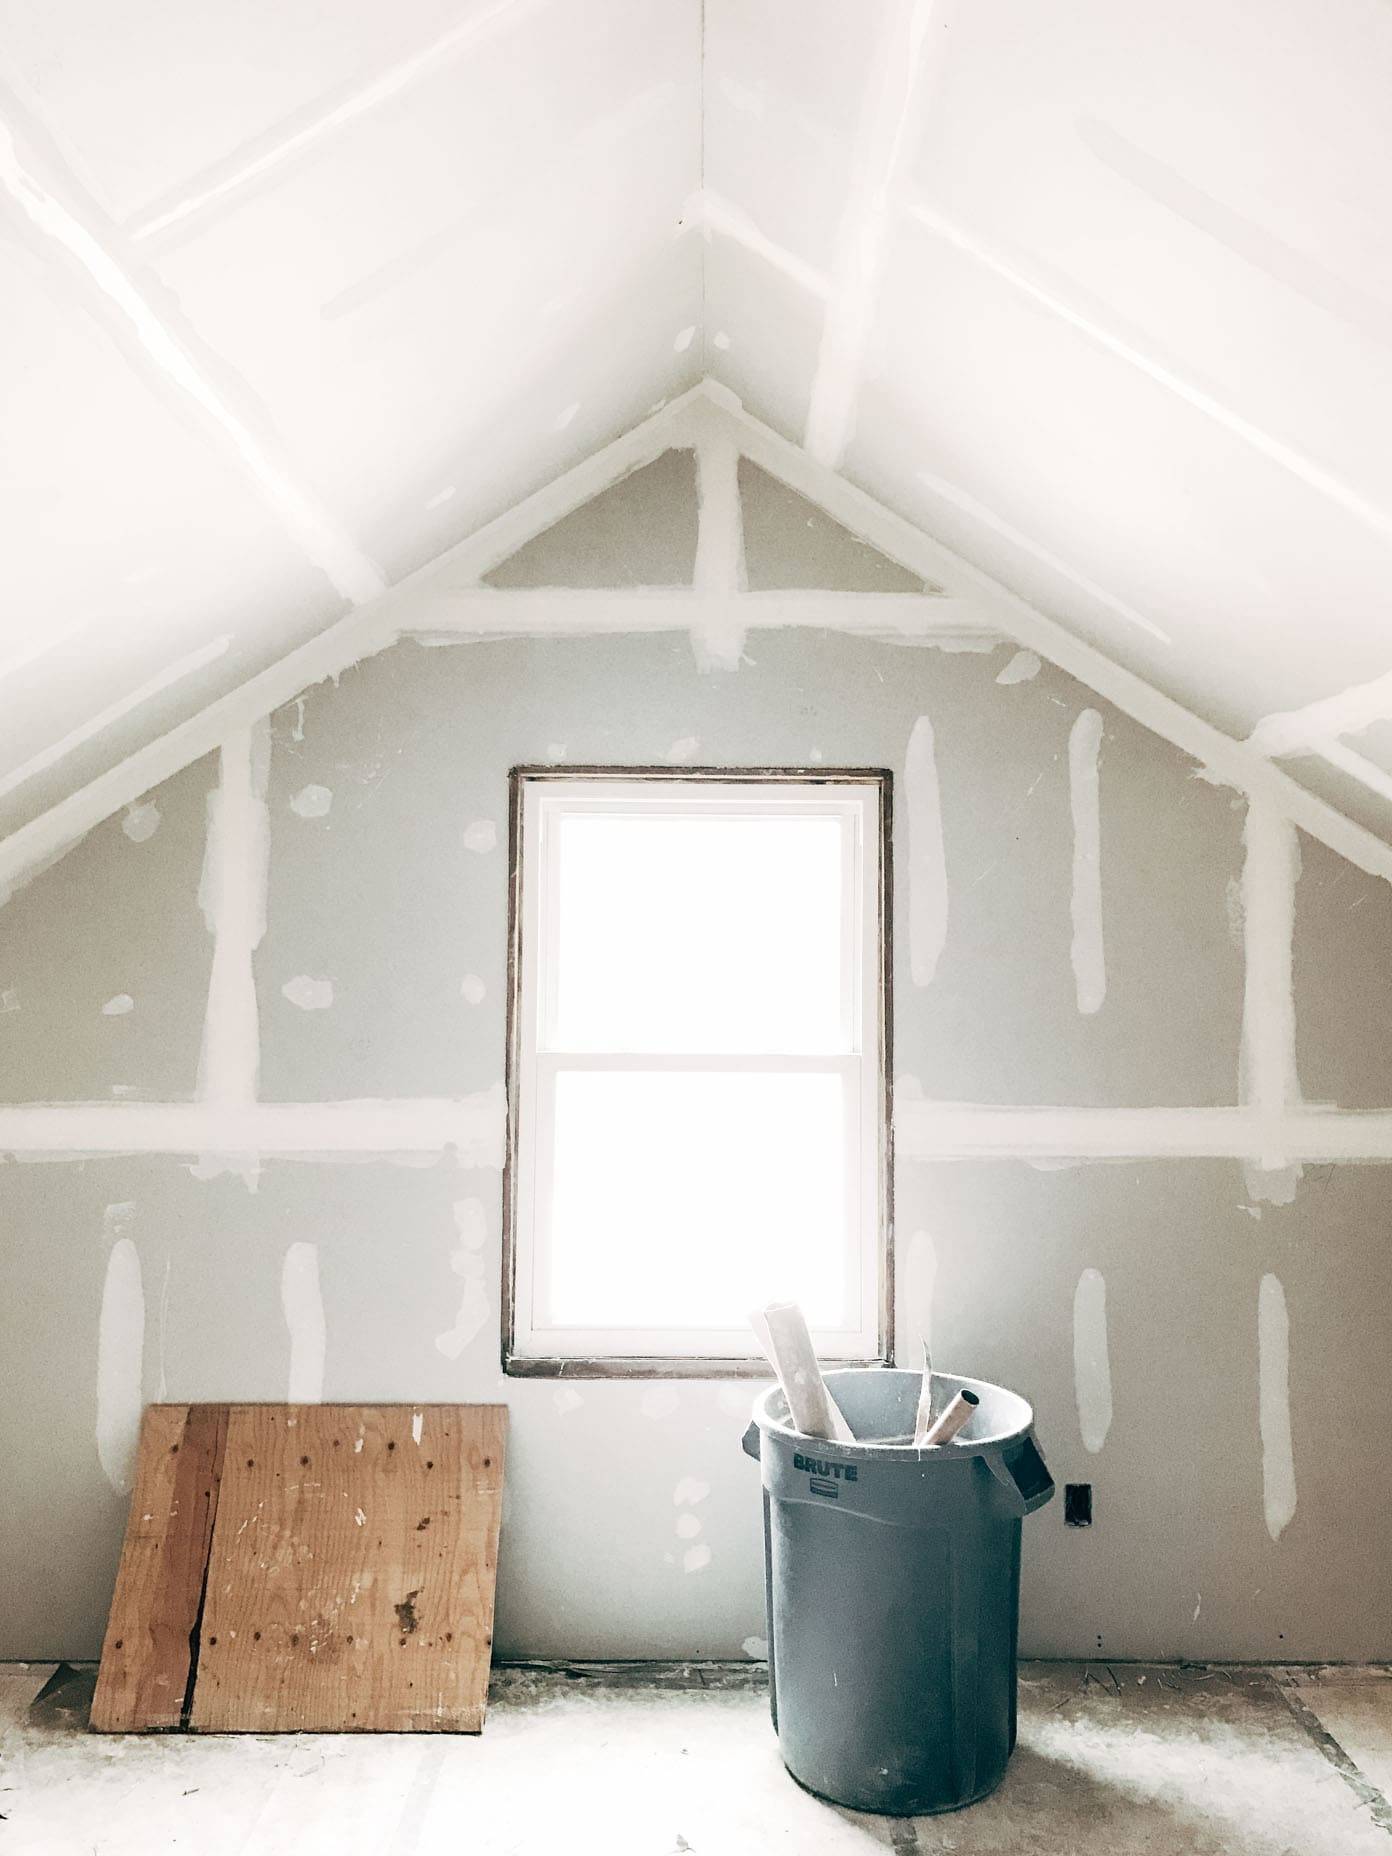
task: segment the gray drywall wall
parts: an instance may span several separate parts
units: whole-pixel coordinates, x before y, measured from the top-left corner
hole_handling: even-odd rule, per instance
[[[794,630],[752,634],[738,672],[700,672],[684,635],[398,646],[279,711],[272,722],[268,928],[256,957],[265,1101],[467,1094],[503,1079],[507,769],[520,762],[884,765],[895,772],[895,1039],[902,1094],[999,1103],[1193,1107],[1235,1101],[1244,967],[1233,918],[1244,809],[1177,754],[1047,667],[1029,675],[1011,647],[959,653]],[[293,1352],[281,1286],[287,1258],[318,1273],[327,1399],[506,1400],[512,1417],[496,1643],[501,1654],[635,1657],[755,1654],[763,1633],[758,1472],[738,1448],[751,1383],[504,1380],[499,1367],[500,1174],[424,1155],[415,1164],[264,1161],[258,1175],[208,1172],[176,1157],[0,1163],[0,1294],[5,1394],[0,1410],[0,1656],[91,1656],[98,1645],[125,1508],[98,1455],[98,1331],[109,1270],[125,1285],[125,1346],[139,1345],[144,1398],[286,1397]],[[931,1313],[939,1364],[1012,1384],[1032,1400],[1055,1477],[1094,1484],[1095,1527],[1067,1531],[1057,1503],[1026,1526],[1023,1647],[1050,1654],[1355,1658],[1392,1656],[1392,1618],[1381,1585],[1392,1515],[1380,1454],[1392,1412],[1392,1356],[1386,1346],[1392,1170],[1309,1167],[1289,1206],[1254,1201],[1234,1160],[1033,1166],[1016,1159],[900,1162],[897,1171],[900,1330],[912,1337]],[[159,831],[139,842],[112,821],[0,910],[0,980],[19,1008],[0,1015],[0,1070],[7,1099],[106,1099],[120,1082],[177,1101],[193,1092],[209,957],[197,896],[209,763],[161,788]],[[1306,1096],[1360,1106],[1392,1104],[1387,1008],[1392,891],[1307,845],[1296,914],[1296,990]],[[554,581],[573,546],[578,581],[643,534],[643,582],[689,573],[691,473],[684,466],[632,478],[591,543],[574,517],[566,550],[538,545],[510,584]],[[1069,731],[1086,708],[1100,709],[1101,877],[1107,992],[1099,1011],[1079,1012],[1073,968]],[[950,905],[942,955],[930,985],[910,973],[905,759],[920,717],[935,732]],[[1257,1314],[1264,1277],[1279,1278],[1286,1304],[1296,1509],[1277,1540],[1267,1528]],[[1101,1438],[1094,1400],[1085,1444],[1075,1381],[1074,1298],[1087,1271],[1104,1278],[1113,1415]],[[795,559],[802,513],[755,488],[759,561]],[[116,1024],[136,1036],[147,990],[161,999],[158,1038],[112,1057],[100,1006],[120,990],[137,1002]],[[863,553],[822,537],[817,557],[862,586]],[[144,1338],[128,1317],[137,1268]]]

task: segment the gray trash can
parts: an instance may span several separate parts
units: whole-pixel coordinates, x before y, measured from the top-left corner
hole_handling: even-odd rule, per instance
[[[1021,1518],[1050,1500],[1054,1485],[1032,1434],[1032,1409],[1022,1397],[986,1382],[935,1374],[938,1411],[964,1386],[981,1402],[958,1442],[931,1451],[872,1439],[911,1436],[921,1383],[919,1373],[871,1368],[829,1372],[827,1382],[859,1442],[850,1445],[810,1440],[788,1428],[785,1398],[776,1386],[757,1401],[743,1448],[762,1463],[770,1698],[782,1758],[795,1779],[811,1791],[849,1808],[904,1816],[956,1809],[982,1797],[1000,1782],[1014,1745]]]

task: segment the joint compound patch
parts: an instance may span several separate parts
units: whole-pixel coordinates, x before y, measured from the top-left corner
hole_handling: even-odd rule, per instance
[[[484,1252],[488,1233],[487,1219],[482,1200],[473,1197],[455,1201],[453,1214],[459,1242],[451,1257],[451,1270],[463,1283],[460,1304],[452,1327],[436,1337],[436,1349],[447,1358],[458,1359],[489,1323],[491,1308],[485,1284],[486,1264]]]
[[[460,985],[461,996],[468,1005],[478,1006],[486,996],[486,986],[481,977],[471,973],[464,977]]]
[[[153,801],[143,801],[130,806],[122,820],[122,830],[129,840],[137,844],[146,842],[157,832],[162,821],[162,816],[158,807]]]
[[[286,982],[281,989],[283,996],[292,1004],[304,1011],[324,1010],[330,1008],[335,1000],[332,980],[325,978],[318,978],[301,974]]]
[[[463,834],[463,845],[466,850],[475,854],[485,854],[494,850],[498,842],[496,825],[492,820],[479,819],[471,822],[466,828]]]
[[[111,1017],[126,1015],[134,1009],[134,1001],[131,995],[124,993],[120,993],[107,1000],[101,1008],[102,1015]]]
[[[112,1488],[121,1494],[130,1492],[143,1400],[143,1370],[145,1307],[140,1259],[134,1243],[124,1235],[116,1240],[108,1257],[99,1318],[97,1345],[95,1442],[100,1465]],[[135,1210],[133,1205],[107,1208],[108,1212]],[[107,1228],[121,1229],[120,1223]]]
[[[1032,680],[1037,677],[1041,669],[1041,661],[1037,654],[1027,649],[1021,649],[1016,652],[995,678],[996,684],[1007,687]]]
[[[290,810],[299,817],[307,820],[325,817],[331,810],[333,795],[332,790],[320,784],[307,784],[289,802]]]

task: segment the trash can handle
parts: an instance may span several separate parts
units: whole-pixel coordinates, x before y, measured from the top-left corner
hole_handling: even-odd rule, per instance
[[[983,1454],[986,1464],[1008,1493],[1021,1516],[1030,1514],[1047,1503],[1054,1493],[1055,1485],[1040,1451],[1032,1435],[1028,1434],[1000,1451],[988,1451]]]
[[[756,1422],[751,1421],[742,1438],[742,1447],[746,1454],[756,1461],[760,1459],[760,1435],[759,1428]]]

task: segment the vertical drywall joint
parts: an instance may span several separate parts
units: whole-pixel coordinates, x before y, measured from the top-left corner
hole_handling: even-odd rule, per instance
[[[1294,1195],[1301,1168],[1290,1164],[1284,1132],[1286,1114],[1301,1104],[1296,1058],[1296,1026],[1293,980],[1293,944],[1295,888],[1301,864],[1296,828],[1272,802],[1254,798],[1249,802],[1244,835],[1245,853],[1241,887],[1245,968],[1242,1034],[1239,1068],[1239,1100],[1258,1115],[1262,1132],[1259,1162],[1245,1168],[1251,1197],[1287,1204]]]
[[[259,1026],[253,957],[264,933],[268,876],[269,824],[265,795],[269,768],[270,723],[265,719],[228,737],[220,751],[220,785],[209,801],[208,839],[198,900],[214,942],[198,1081],[199,1100],[221,1106],[243,1108],[256,1102],[259,1062]]]
[[[739,451],[733,441],[722,433],[701,436],[696,447],[698,530],[693,581],[700,617],[692,627],[692,647],[699,669],[737,669],[743,652],[744,629],[738,618],[737,603],[746,586],[742,513],[738,479]]]
[[[906,753],[904,785],[909,849],[908,874],[910,973],[913,985],[924,988],[933,982],[946,941],[948,922],[948,877],[934,732],[930,718],[921,715],[913,725]]]
[[[1069,771],[1073,841],[1071,957],[1079,1013],[1096,1014],[1105,1000],[1106,980],[1100,864],[1100,797],[1099,760],[1103,729],[1102,716],[1090,707],[1078,715],[1069,737]]]

